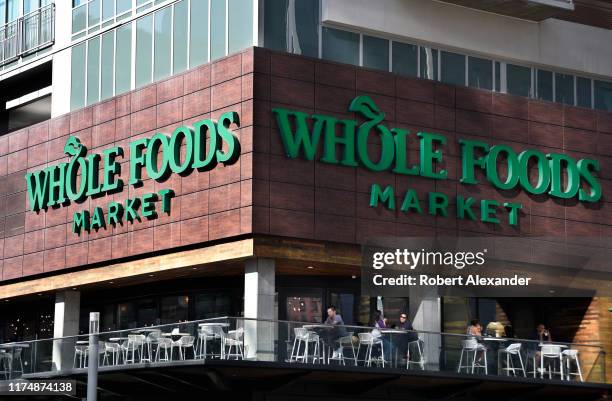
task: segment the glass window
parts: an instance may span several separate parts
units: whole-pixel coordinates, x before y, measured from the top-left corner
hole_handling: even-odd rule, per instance
[[[363,66],[380,70],[389,71],[389,40],[363,35]]]
[[[265,47],[276,50],[285,51],[289,50],[287,44],[287,22],[288,0],[278,0],[274,1],[264,1],[264,41]],[[309,3],[319,3],[315,2],[309,1]]]
[[[100,21],[100,7],[101,5],[100,0],[93,0],[89,2],[88,9],[88,26],[90,27],[99,23]]]
[[[574,75],[555,73],[555,101],[561,103],[569,105],[574,105]]]
[[[166,324],[179,322],[188,320],[188,315],[189,297],[186,295],[182,295],[178,296],[167,296],[161,298],[161,324]]]
[[[6,13],[3,11],[6,10],[6,0],[0,0],[0,11],[1,9],[0,16],[0,25],[4,25],[6,22]]]
[[[461,86],[465,86],[465,57],[464,55],[443,51],[441,53],[441,82]]]
[[[143,327],[157,325],[161,324],[158,318],[158,308],[157,304],[156,299],[152,298],[147,298],[135,301],[136,306],[136,310],[138,327]]]
[[[104,21],[109,19],[113,17],[115,12],[114,8],[115,6],[115,0],[103,0],[102,7],[102,20]]]
[[[170,75],[171,73],[171,64],[172,60],[170,56],[171,55],[172,15],[172,11],[170,7],[167,7],[155,12],[154,64],[154,80],[156,81]]]
[[[197,294],[195,297],[195,319],[204,319],[224,316],[228,316],[232,314],[231,305],[231,299],[230,295],[218,293],[220,294]]]
[[[208,62],[208,1],[205,0],[201,1],[191,1],[191,19],[190,26],[191,26],[189,52],[190,67],[194,67]]]
[[[115,30],[105,33],[102,37],[101,64],[101,99],[107,99],[113,96],[113,79],[114,57],[114,40]]]
[[[131,49],[132,23],[119,27],[116,31],[116,45],[115,60],[115,95],[129,91],[131,87]]]
[[[16,20],[19,16],[19,10],[20,0],[7,0],[7,21],[10,22]]]
[[[598,109],[608,111],[612,111],[612,82],[609,82],[594,80],[595,108]]]
[[[591,80],[586,78],[576,77],[576,86],[577,106],[592,108]]]
[[[291,321],[310,322],[320,322],[324,312],[322,304],[322,297],[317,295],[297,294],[294,296],[287,296],[286,301],[286,312],[287,320]]]
[[[86,43],[82,43],[72,47],[71,56],[71,110],[74,110],[83,107],[85,103],[85,71],[86,49]]]
[[[332,28],[323,27],[322,36],[322,57],[329,60],[356,65],[359,63],[359,34],[351,32],[343,31]]]
[[[233,53],[253,45],[253,0],[228,0],[228,52]]]
[[[550,71],[541,70],[537,70],[537,98],[542,100],[553,101],[553,73]]]
[[[116,14],[118,15],[126,11],[130,10],[132,5],[131,0],[117,0],[116,3]]]
[[[148,16],[138,19],[136,23],[136,76],[135,80],[136,88],[142,87],[152,81],[152,71],[151,67],[152,59],[152,31],[153,15],[148,15]]]
[[[510,64],[507,64],[506,69],[507,93],[509,94],[527,97],[531,96],[531,69],[528,67],[519,66]]]
[[[87,16],[86,12],[88,6],[84,5],[79,7],[72,10],[72,34],[83,30],[86,28],[86,20]]]
[[[501,90],[501,66],[500,62],[495,62],[495,91],[500,92]]]
[[[188,13],[188,0],[182,0],[174,5],[173,42],[173,73],[176,74],[181,72],[187,69],[187,45],[188,27],[187,23]]]
[[[296,53],[312,57],[318,57],[319,33],[319,1],[303,0],[297,0],[295,3],[296,28],[297,38],[293,39],[293,48]]]
[[[434,80],[438,80],[438,50],[426,47],[420,47],[420,77],[429,79]]]
[[[287,0],[276,0],[264,2],[264,41],[265,46],[272,49],[292,52],[298,54],[314,57],[318,57],[319,2],[310,0],[296,0],[294,3]],[[289,9],[290,4],[295,6],[294,10]]]
[[[493,86],[493,62],[490,60],[474,57],[468,57],[468,82],[469,86],[474,88],[492,90]]]
[[[414,45],[397,42],[392,42],[392,71],[397,74],[414,77],[418,77],[418,46]]]
[[[87,104],[91,104],[99,101],[99,83],[100,61],[100,37],[94,37],[88,41],[87,64]]]
[[[121,303],[117,305],[117,318],[119,329],[124,329],[133,328],[137,327],[136,315],[136,311],[133,302],[127,302],[125,303]]]
[[[37,10],[40,6],[40,0],[24,0],[23,7],[23,9],[24,15],[30,12]]]
[[[211,46],[210,53],[211,61],[226,55],[226,0],[210,0],[210,22],[210,38]]]

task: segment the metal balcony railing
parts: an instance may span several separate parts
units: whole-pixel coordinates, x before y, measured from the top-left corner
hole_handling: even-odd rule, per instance
[[[55,5],[52,3],[42,7],[0,27],[0,66],[11,62],[19,58],[32,53],[43,48],[50,46],[54,43],[55,35]]]
[[[162,368],[169,365],[204,363],[216,360],[224,360],[239,365],[242,361],[259,362],[263,366],[270,364],[292,365],[303,368],[322,366],[342,370],[348,368],[361,368],[381,373],[393,368],[396,373],[415,371],[470,377],[480,376],[504,377],[508,380],[567,383],[605,383],[605,352],[599,343],[564,343],[492,336],[473,336],[449,333],[395,329],[377,329],[370,327],[231,317],[213,318],[98,333],[97,355],[100,371],[119,371],[136,366],[143,368]],[[89,362],[89,334],[0,344],[0,387],[3,380],[44,378],[52,372],[60,372],[64,375],[82,374]]]

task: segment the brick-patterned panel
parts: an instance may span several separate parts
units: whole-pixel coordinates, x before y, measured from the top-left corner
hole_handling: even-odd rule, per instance
[[[258,233],[359,244],[369,236],[400,235],[543,235],[562,236],[579,235],[600,237],[612,232],[612,213],[609,206],[612,199],[612,114],[469,88],[462,88],[321,60],[258,49],[254,87],[271,85],[271,97],[255,95],[253,137],[254,160],[253,165],[253,230]],[[440,181],[385,172],[374,173],[364,169],[287,158],[271,109],[276,107],[360,120],[347,111],[352,97],[363,94],[370,96],[385,113],[385,126],[409,129],[413,134],[422,129],[446,135],[448,141],[441,166],[449,170],[449,179]],[[522,191],[500,191],[488,184],[483,174],[477,172],[480,185],[463,185],[457,181],[461,171],[457,140],[462,138],[507,144],[516,151],[532,148],[545,152],[563,152],[580,158],[587,157],[599,160],[602,170],[599,175],[604,195],[600,203],[587,205],[543,196],[532,196]],[[455,219],[451,208],[447,219],[426,214],[408,214],[369,206],[369,191],[373,183],[395,186],[397,205],[401,204],[404,190],[411,188],[417,191],[425,208],[427,192],[440,191],[453,199],[457,194],[522,203],[518,227]],[[369,152],[372,156],[379,152],[378,138],[372,134]],[[410,151],[408,159],[418,163],[418,152]],[[505,165],[500,163],[500,172],[505,171]]]
[[[269,66],[262,67],[262,59],[253,48],[105,101],[0,137],[0,244],[0,280],[9,280],[137,255],[251,233],[253,225],[252,193],[253,109],[255,70],[263,68],[269,83]],[[173,175],[164,181],[157,182],[149,179],[143,170],[143,185],[137,188],[127,185],[118,193],[36,213],[30,210],[26,191],[25,174],[68,159],[62,150],[69,134],[77,136],[90,152],[98,153],[111,146],[123,146],[125,154],[121,162],[121,177],[126,184],[129,177],[129,144],[132,140],[159,132],[170,134],[175,127],[211,117],[215,119],[225,111],[237,111],[240,116],[240,128],[233,128],[241,143],[241,156],[234,165],[219,165],[211,171],[195,171],[185,176]],[[92,211],[97,205],[105,208],[109,201],[123,202],[126,198],[171,187],[175,191],[170,216],[159,212],[159,219],[130,223],[77,235],[72,233],[71,227],[74,213],[86,209]],[[311,66],[310,81],[314,81],[314,62]],[[289,70],[286,79],[295,78]]]

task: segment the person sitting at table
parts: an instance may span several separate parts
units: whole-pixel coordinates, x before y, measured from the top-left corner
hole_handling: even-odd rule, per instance
[[[399,323],[394,326],[395,329],[403,330],[407,331],[406,335],[402,335],[398,337],[395,343],[398,348],[400,355],[404,356],[408,356],[408,350],[409,345],[418,340],[418,334],[412,330],[414,330],[412,325],[408,318],[406,313],[401,313],[399,319]]]
[[[346,330],[344,326],[344,322],[341,315],[337,313],[336,307],[334,305],[330,305],[327,310],[327,314],[328,316],[324,323],[331,325],[336,326],[324,334],[325,341],[330,347],[338,339],[346,335]],[[335,358],[339,356],[342,352],[342,347],[339,347],[334,353],[333,357]]]
[[[552,338],[549,331],[543,323],[539,323],[536,327],[535,333],[532,339],[535,340],[527,344],[526,348],[528,360],[530,359],[533,360],[534,370],[536,369],[540,359],[541,355],[539,348],[539,344],[547,342],[552,342]]]
[[[542,342],[553,342],[550,332],[543,323],[541,323],[536,326],[536,334],[534,339],[539,341]]]
[[[467,339],[473,338],[477,340],[479,344],[479,348],[483,350],[482,352],[478,352],[477,361],[478,363],[482,363],[484,355],[484,349],[487,349],[485,345],[482,342],[482,326],[478,319],[471,319],[469,327],[468,325],[466,333],[467,335]]]
[[[467,328],[466,334],[469,336],[473,336],[478,338],[482,337],[482,327],[478,319],[471,319],[470,324]]]
[[[376,310],[373,320],[373,324],[375,328],[385,328],[387,327],[384,320],[382,316],[382,312],[380,310]]]
[[[386,361],[390,361],[392,345],[387,336],[382,335],[381,331],[375,329],[386,329],[388,327],[384,319],[381,310],[377,310],[374,314],[373,321],[373,327],[375,328],[372,333],[375,337],[380,337],[383,344],[384,353],[384,357]]]

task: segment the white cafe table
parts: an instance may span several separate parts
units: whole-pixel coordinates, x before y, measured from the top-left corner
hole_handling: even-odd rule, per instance
[[[143,328],[132,331],[131,333],[138,334],[150,333],[151,332],[158,331],[161,329],[155,328]]]
[[[110,340],[108,341],[116,342],[121,341],[128,340],[128,337],[112,337],[108,339]]]

